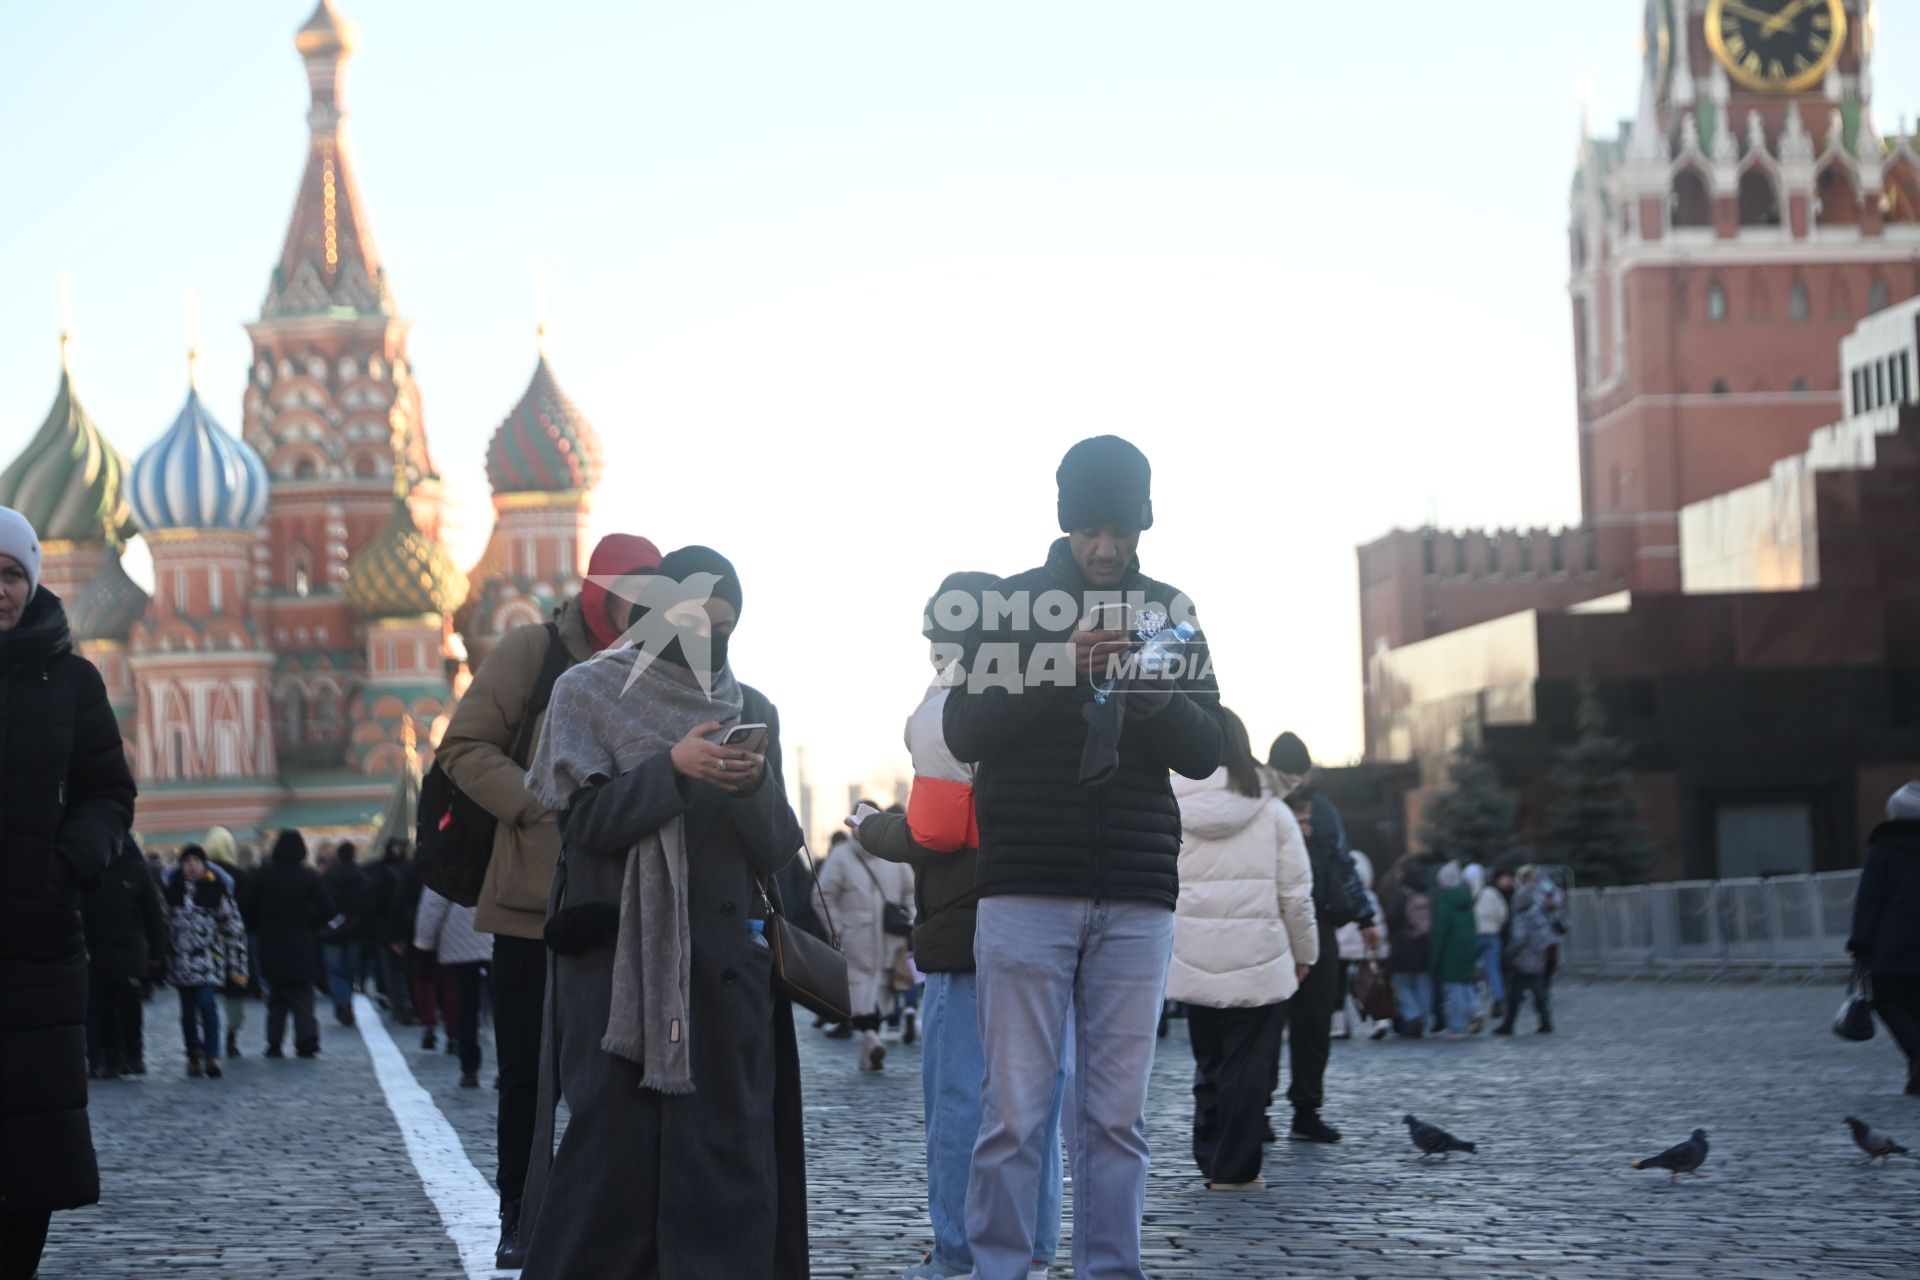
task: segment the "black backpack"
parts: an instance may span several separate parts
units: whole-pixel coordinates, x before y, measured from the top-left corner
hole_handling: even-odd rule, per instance
[[[414,868],[420,882],[457,905],[471,907],[478,904],[497,829],[497,818],[459,789],[437,760],[422,780],[417,812]],[[549,705],[555,683],[570,664],[570,657],[554,623],[548,622],[546,656],[526,707],[510,759],[524,766],[535,722]]]
[[[1317,920],[1320,924],[1338,928],[1357,920],[1358,911],[1347,885],[1347,858],[1340,852],[1336,839],[1309,838],[1308,848],[1313,877],[1312,895]]]

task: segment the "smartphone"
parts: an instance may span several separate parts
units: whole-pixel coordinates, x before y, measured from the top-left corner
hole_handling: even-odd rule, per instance
[[[855,822],[856,826],[866,818],[880,812],[876,807],[868,803],[863,802],[858,804],[852,816]]]
[[[1089,613],[1087,629],[1123,632],[1131,632],[1135,625],[1132,606],[1122,602],[1107,602],[1095,606]]]
[[[743,723],[730,728],[724,736],[721,745],[731,747],[740,747],[757,754],[765,750],[768,732],[768,725],[764,723]]]

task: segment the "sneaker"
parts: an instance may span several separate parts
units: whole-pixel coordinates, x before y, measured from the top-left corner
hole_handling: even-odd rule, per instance
[[[312,1059],[320,1056],[320,1050],[317,1046],[312,1048],[297,1049],[297,1057],[301,1059]]]
[[[459,1087],[464,1088],[479,1088],[479,1076],[475,1073],[465,1073],[460,1078],[459,1083]]]
[[[1371,1034],[1370,1039],[1377,1041],[1384,1039],[1390,1034],[1391,1028],[1389,1024],[1383,1021],[1377,1024]]]
[[[201,1055],[197,1051],[189,1054],[187,1065],[187,1077],[194,1079],[201,1078],[204,1073]]]
[[[1486,1024],[1486,1020],[1483,1015],[1475,1014],[1470,1023],[1469,1032],[1472,1034],[1479,1034],[1484,1028]]]
[[[263,1056],[268,1059],[284,1059],[284,1053],[281,1047],[276,1045],[269,1045],[265,1050]]]
[[[936,1261],[929,1252],[918,1263],[901,1273],[900,1280],[964,1280],[972,1274],[968,1271],[954,1268]]]
[[[229,1030],[226,1039],[226,1058],[237,1058],[243,1055],[238,1044],[236,1030]]]
[[[1288,1137],[1290,1140],[1332,1144],[1341,1141],[1340,1133],[1324,1122],[1315,1111],[1296,1111]]]
[[[1231,1183],[1208,1181],[1205,1185],[1207,1190],[1228,1192],[1265,1190],[1268,1184],[1263,1176],[1257,1176],[1250,1181],[1238,1183]]]
[[[208,1057],[205,1061],[205,1076],[210,1079],[219,1079],[223,1075],[220,1058],[216,1057]]]

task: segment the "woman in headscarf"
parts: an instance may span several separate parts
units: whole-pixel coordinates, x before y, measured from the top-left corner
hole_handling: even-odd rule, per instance
[[[631,622],[634,642],[573,667],[558,681],[528,776],[528,787],[560,818],[562,845],[547,934],[555,958],[550,977],[539,1124],[522,1221],[526,1280],[710,1277],[781,1280],[808,1275],[798,1063],[790,1007],[773,989],[762,890],[803,845],[781,775],[777,712],[763,694],[736,681],[726,654],[743,603],[739,578],[724,556],[691,546],[669,554],[642,589]],[[555,1088],[569,1104],[570,1121],[556,1154],[551,1139]],[[723,746],[729,728],[765,723],[764,742]]]
[[[52,1211],[91,1205],[99,1200],[99,1178],[87,1115],[86,1017],[88,966],[80,904],[82,883],[103,873],[129,827],[136,792],[99,671],[75,652],[62,600],[40,584],[41,548],[32,525],[19,512],[0,506],[0,1082],[0,1274],[32,1276],[42,1254]]]

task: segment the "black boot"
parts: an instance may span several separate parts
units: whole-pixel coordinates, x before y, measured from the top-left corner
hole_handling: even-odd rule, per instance
[[[501,1269],[518,1270],[524,1266],[524,1249],[519,1238],[520,1226],[521,1200],[502,1200],[500,1212],[501,1233],[496,1252],[496,1266]]]
[[[241,1057],[241,1051],[238,1044],[237,1035],[237,1030],[229,1029],[226,1036],[226,1056],[230,1059]]]

